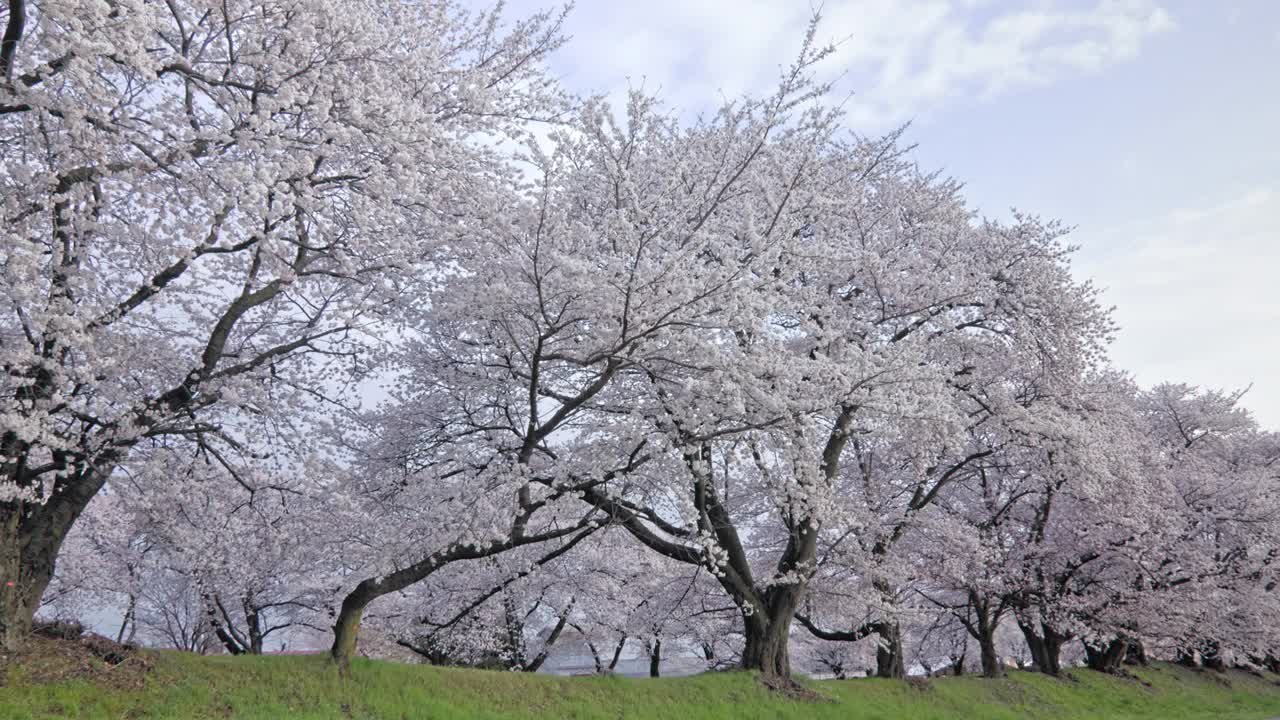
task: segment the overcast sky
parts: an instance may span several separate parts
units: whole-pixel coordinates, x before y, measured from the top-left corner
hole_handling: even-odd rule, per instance
[[[1076,272],[1102,286],[1121,329],[1111,356],[1145,384],[1168,380],[1231,389],[1254,385],[1245,401],[1265,426],[1280,430],[1280,74],[1280,0],[1158,2],[1142,0],[827,0],[819,38],[841,43],[824,68],[850,93],[850,126],[862,133],[880,133],[907,121],[921,166],[945,171],[965,182],[970,203],[989,216],[1005,217],[1012,206],[1075,225]],[[669,105],[691,111],[713,107],[721,96],[765,91],[798,48],[811,5],[791,0],[579,0],[567,23],[572,40],[555,58],[553,68],[569,89],[622,95],[630,85],[658,91]],[[539,0],[512,0],[510,13],[521,16],[549,5]]]

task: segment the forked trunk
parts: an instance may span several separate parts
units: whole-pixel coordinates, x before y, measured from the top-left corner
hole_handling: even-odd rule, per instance
[[[1105,645],[1088,642],[1084,644],[1086,655],[1086,666],[1091,669],[1110,674],[1117,674],[1120,669],[1128,648],[1128,640],[1121,637],[1114,639]]]
[[[1057,676],[1061,675],[1061,663],[1060,659],[1062,647],[1069,638],[1043,623],[1026,622],[1019,620],[1019,627],[1023,634],[1032,658],[1035,670],[1048,675]]]

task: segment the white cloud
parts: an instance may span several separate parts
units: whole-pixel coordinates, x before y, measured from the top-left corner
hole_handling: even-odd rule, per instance
[[[1063,2],[1011,3],[929,0],[829,0],[821,6],[824,18],[819,37],[840,41],[836,55],[825,65],[832,77],[849,71],[842,86],[856,95],[850,106],[855,126],[881,127],[932,111],[961,98],[987,98],[1028,87],[1044,85],[1073,74],[1095,72],[1135,56],[1149,37],[1174,27],[1169,14],[1149,0],[1100,0],[1086,8],[1067,8]],[[573,39],[557,61],[570,86],[619,94],[630,85],[658,88],[669,103],[687,111],[714,106],[721,92],[729,96],[767,89],[798,48],[809,13],[809,4],[776,0],[655,0],[622,3],[582,0],[569,19]]]
[[[867,121],[892,122],[931,111],[954,99],[969,97],[988,98],[1028,87],[1042,86],[1075,74],[1095,72],[1137,55],[1147,37],[1172,29],[1173,21],[1165,10],[1145,2],[1112,2],[1105,0],[1088,9],[1068,10],[1049,4],[968,14],[947,3],[876,3],[888,9],[874,15],[878,23],[859,25],[864,3],[839,4],[832,14],[833,22],[851,28],[855,66],[876,79],[859,97],[869,105],[862,111]]]
[[[1105,301],[1116,305],[1116,317],[1122,328],[1112,352],[1118,366],[1136,372],[1141,383],[1169,380],[1229,388],[1253,387],[1245,402],[1266,426],[1280,430],[1280,336],[1275,329],[1280,328],[1280,187],[1259,187],[1225,201],[1171,211],[1158,218],[1098,232],[1083,232],[1075,239],[1084,246],[1079,269],[1082,275],[1092,277],[1106,290]]]

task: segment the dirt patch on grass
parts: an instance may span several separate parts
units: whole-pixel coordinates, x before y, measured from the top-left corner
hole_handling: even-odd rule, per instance
[[[766,675],[758,676],[759,682],[767,688],[770,692],[778,694],[793,700],[808,702],[834,702],[831,698],[803,685],[791,678]]]
[[[928,678],[912,676],[905,679],[907,685],[914,690],[921,692],[930,692],[933,688]]]
[[[40,628],[38,633],[30,636],[22,649],[15,653],[0,653],[0,686],[12,683],[36,685],[82,680],[110,688],[133,689],[141,688],[154,664],[148,654],[132,646],[119,644],[107,638],[93,634],[80,634],[65,625],[52,628]]]

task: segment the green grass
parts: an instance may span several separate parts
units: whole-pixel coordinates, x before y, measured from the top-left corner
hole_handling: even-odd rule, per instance
[[[838,718],[847,720],[1050,719],[1250,720],[1280,716],[1280,688],[1273,681],[1235,672],[1222,675],[1159,665],[1137,671],[1147,684],[1076,669],[1068,681],[1018,671],[994,682],[972,677],[933,680],[924,685],[875,679],[807,683],[830,701],[806,702],[778,697],[745,673],[712,674],[680,679],[567,678],[487,671],[445,669],[374,661],[357,661],[350,679],[343,679],[321,656],[203,657],[166,651],[154,654],[154,667],[136,687],[113,687],[111,681],[66,681],[36,685],[24,679],[22,668],[11,668],[0,692],[0,718],[262,718],[495,719],[499,718],[705,720],[720,718],[773,720]]]

